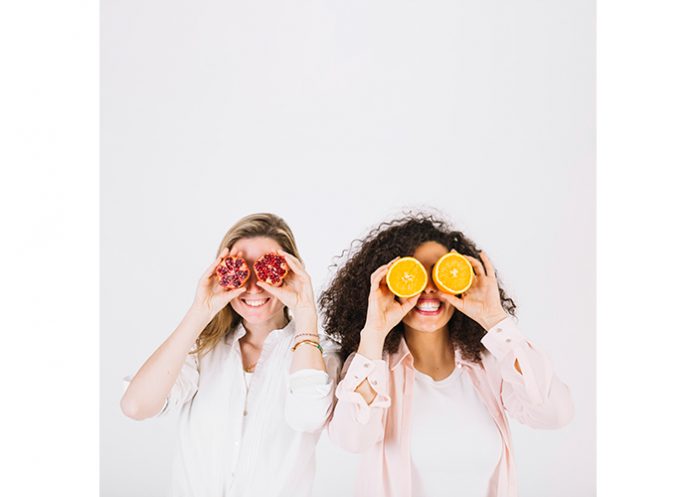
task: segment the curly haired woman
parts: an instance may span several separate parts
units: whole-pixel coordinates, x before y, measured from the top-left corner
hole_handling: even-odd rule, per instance
[[[463,234],[430,215],[415,214],[379,226],[357,245],[320,299],[327,334],[340,341],[342,358],[347,358],[336,390],[337,402],[328,428],[331,439],[346,450],[363,454],[357,491],[359,497],[429,497],[448,496],[513,497],[517,496],[514,461],[507,414],[533,428],[559,428],[569,423],[575,412],[569,388],[557,378],[548,355],[521,332],[513,318],[516,306],[499,284],[490,258]],[[423,293],[408,299],[396,298],[384,282],[390,265],[401,256],[415,256],[429,272],[438,259],[452,249],[467,257],[475,272],[474,283],[460,298],[440,292],[430,279]]]

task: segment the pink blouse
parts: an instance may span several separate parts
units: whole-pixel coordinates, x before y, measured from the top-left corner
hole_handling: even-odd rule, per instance
[[[385,354],[385,360],[371,360],[354,352],[345,363],[336,391],[337,403],[327,430],[332,441],[347,451],[364,453],[358,475],[357,495],[361,497],[412,497],[410,439],[411,406],[414,378],[413,358],[403,337],[395,354]],[[457,366],[466,368],[479,398],[486,407],[500,430],[504,444],[504,453],[494,471],[486,497],[517,497],[515,470],[509,425],[506,413],[522,423],[534,428],[559,428],[568,424],[574,416],[574,407],[569,388],[556,376],[549,356],[521,333],[512,317],[508,316],[488,331],[481,341],[485,348],[482,354],[482,365],[464,359],[457,351],[455,359]],[[370,406],[355,389],[366,378],[377,394]],[[514,366],[517,358],[522,375]]]

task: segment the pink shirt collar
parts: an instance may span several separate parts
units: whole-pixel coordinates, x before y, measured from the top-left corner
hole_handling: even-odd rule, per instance
[[[403,361],[405,367],[413,368],[414,366],[412,353],[410,351],[406,342],[405,338],[401,335],[398,348],[396,352],[388,355],[388,364],[391,371],[394,371]],[[455,346],[455,362],[457,365],[461,365],[469,367],[477,367],[479,364],[463,357],[461,351]]]

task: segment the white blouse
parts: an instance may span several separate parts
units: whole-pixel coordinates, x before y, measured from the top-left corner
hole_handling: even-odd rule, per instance
[[[267,337],[253,374],[245,378],[239,341],[247,332],[241,324],[199,360],[197,354],[188,356],[159,416],[179,412],[178,441],[173,463],[169,497],[183,497],[310,496],[315,468],[315,447],[323,427],[331,412],[336,380],[340,370],[340,361],[335,344],[326,338],[321,340],[328,372],[306,369],[289,374],[292,357],[291,349],[295,328],[292,319],[285,328],[272,331]]]
[[[499,430],[487,409],[478,398],[464,367],[455,367],[450,376],[438,382],[422,372],[415,370],[412,407],[411,442],[412,479],[413,497],[443,497],[455,494],[476,497],[484,497],[488,494],[489,482],[502,455],[503,440]]]

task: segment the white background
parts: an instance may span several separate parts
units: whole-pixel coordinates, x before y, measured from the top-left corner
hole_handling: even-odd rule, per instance
[[[0,78],[0,215],[5,243],[0,244],[0,326],[5,354],[0,362],[4,407],[0,412],[0,464],[3,469],[0,494],[24,496],[46,495],[95,496],[99,485],[99,375],[98,240],[98,14],[95,2],[31,0],[0,3],[0,49],[5,77]],[[598,496],[681,494],[692,485],[691,448],[696,440],[691,414],[695,406],[690,395],[694,344],[693,326],[683,313],[692,306],[695,240],[689,227],[694,206],[693,183],[696,70],[687,61],[696,42],[693,4],[679,0],[662,1],[659,11],[652,3],[599,2],[599,66],[598,287]],[[48,250],[55,264],[41,265],[41,282],[27,275]],[[653,266],[656,284],[646,291],[643,267]]]
[[[592,493],[595,483],[595,337],[594,10],[589,2],[419,2],[205,2],[137,1],[104,2],[102,14],[101,337],[101,484],[103,497],[163,495],[168,484],[170,460],[175,441],[174,418],[133,422],[120,413],[121,377],[134,372],[175,327],[190,303],[199,274],[209,263],[223,234],[240,216],[257,211],[277,212],[291,224],[318,291],[325,284],[331,259],[374,224],[406,207],[434,206],[490,253],[504,285],[518,304],[521,330],[550,353],[560,377],[571,387],[578,411],[572,425],[557,431],[532,430],[511,420],[521,496],[583,496]],[[357,459],[321,439],[315,495],[351,496]]]
[[[98,7],[94,2],[29,0],[0,3],[0,52],[4,76],[0,80],[0,204],[3,239],[0,249],[0,328],[4,352],[0,367],[4,408],[0,412],[1,494],[20,496],[50,495],[95,496],[99,485],[99,399],[98,216]],[[691,283],[696,275],[693,254],[696,250],[689,213],[694,211],[693,179],[696,100],[696,70],[688,63],[695,38],[693,4],[677,0],[659,3],[599,2],[599,52],[598,303],[598,496],[680,494],[692,486],[691,448],[696,440],[691,414],[695,406],[690,395],[694,344],[693,326],[683,315],[693,305]],[[41,279],[33,271],[49,251],[51,264],[41,265]],[[643,270],[646,266],[656,268],[647,289]]]

